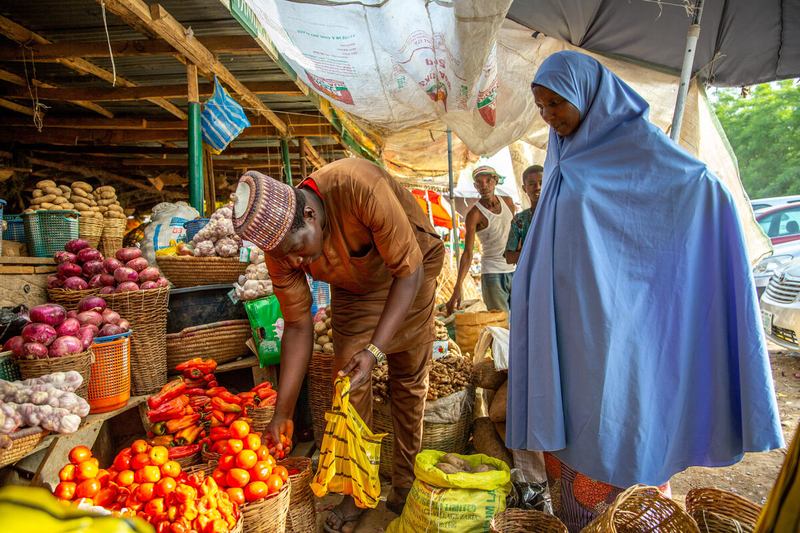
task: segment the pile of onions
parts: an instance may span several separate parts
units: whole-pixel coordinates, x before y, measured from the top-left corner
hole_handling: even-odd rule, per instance
[[[100,289],[99,294],[105,294],[169,287],[169,282],[161,276],[158,268],[149,266],[147,260],[141,256],[141,249],[133,247],[117,250],[114,258],[104,258],[98,250],[91,248],[86,239],[75,239],[65,244],[65,250],[57,252],[54,257],[57,264],[57,273],[47,277],[47,288],[62,288],[70,290],[85,290],[91,288]]]
[[[30,313],[31,322],[23,328],[21,335],[9,339],[3,347],[3,351],[10,350],[16,359],[41,359],[61,357],[80,353],[88,349],[78,336],[80,329],[80,324],[70,319],[65,308],[56,304],[46,304],[32,309]]]

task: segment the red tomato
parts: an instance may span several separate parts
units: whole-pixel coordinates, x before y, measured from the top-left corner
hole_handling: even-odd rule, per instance
[[[96,477],[98,473],[98,467],[92,462],[88,460],[84,460],[84,461],[78,464],[76,474],[76,479],[80,480],[84,480],[91,479]]]
[[[147,502],[145,506],[145,513],[150,517],[155,517],[166,513],[166,506],[164,500],[161,498],[154,498]]]
[[[250,432],[250,427],[248,423],[242,420],[238,420],[231,423],[230,428],[231,436],[236,439],[244,439]]]
[[[159,466],[149,465],[142,468],[142,477],[144,482],[153,483],[160,481],[161,475]]]
[[[245,437],[244,441],[245,445],[245,449],[249,450],[256,451],[260,448],[262,444],[262,440],[259,435],[254,433],[250,433]]]
[[[58,498],[64,500],[71,500],[75,497],[76,491],[77,486],[75,482],[69,481],[61,481],[57,486],[53,494]]]
[[[267,447],[262,445],[256,451],[258,458],[259,461],[263,461],[267,459],[270,455],[269,451]]]
[[[136,489],[136,495],[137,499],[143,502],[150,501],[154,496],[154,483],[143,483]]]
[[[62,481],[74,481],[76,478],[76,466],[70,463],[64,466],[59,473],[59,479]]]
[[[71,450],[69,456],[69,460],[74,464],[78,464],[92,457],[91,452],[88,447],[84,446],[77,446]]]
[[[242,488],[235,487],[231,487],[225,490],[230,500],[231,501],[236,503],[242,505],[247,501],[245,497],[244,492]]]
[[[111,474],[107,470],[103,469],[99,469],[97,474],[95,477],[101,484],[101,486],[106,487],[112,478]]]
[[[287,481],[289,476],[288,471],[285,467],[280,465],[276,465],[273,469],[272,473],[280,476],[284,483]]]
[[[218,467],[212,472],[212,477],[218,486],[226,486],[226,471]]]
[[[269,490],[265,482],[260,481],[256,481],[247,485],[244,490],[244,495],[247,502],[252,502],[264,498],[266,498],[269,493]]]
[[[227,453],[234,455],[238,453],[244,449],[243,441],[239,439],[229,439],[227,442]]]
[[[169,461],[161,466],[161,473],[162,477],[168,477],[175,478],[181,474],[181,468],[179,463],[175,461]]]
[[[149,452],[150,464],[158,466],[161,466],[169,461],[167,448],[163,446],[154,446]]]
[[[115,500],[117,496],[117,490],[111,487],[107,487],[102,489],[95,495],[93,499],[95,505],[103,507],[107,507],[112,504]]]
[[[131,486],[134,482],[134,472],[130,470],[125,470],[116,475],[116,482],[119,486],[126,487]]]
[[[100,490],[102,488],[100,483],[95,479],[86,479],[77,485],[75,494],[77,498],[93,498]]]
[[[243,469],[247,470],[251,468],[255,465],[258,460],[257,455],[255,451],[249,450],[241,450],[236,456],[235,462],[237,467]]]
[[[269,464],[265,461],[258,461],[250,470],[251,481],[267,481],[269,477],[272,473],[272,469]]]
[[[133,442],[131,446],[132,453],[135,454],[145,453],[149,452],[150,448],[149,444],[144,440],[139,439]]]
[[[266,484],[268,488],[269,494],[277,493],[283,487],[284,483],[280,476],[276,474],[272,474],[267,481]]]
[[[219,468],[224,471],[228,471],[235,466],[235,456],[226,454],[220,457],[219,464]]]
[[[248,484],[250,480],[250,476],[247,470],[242,469],[238,468],[233,468],[227,472],[226,477],[226,483],[228,487],[232,487],[243,488]]]
[[[119,471],[130,470],[131,449],[127,449],[122,452],[118,454],[113,463],[114,467]]]
[[[175,489],[177,485],[176,481],[172,478],[166,477],[160,480],[155,486],[155,491],[157,495],[163,498],[165,497]]]
[[[131,460],[131,467],[133,470],[137,470],[141,469],[146,466],[150,465],[150,459],[148,453],[140,453],[133,456]]]

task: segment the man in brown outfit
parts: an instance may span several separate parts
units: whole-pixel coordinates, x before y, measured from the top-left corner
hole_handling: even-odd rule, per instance
[[[413,195],[379,166],[361,159],[343,159],[330,164],[316,172],[295,189],[252,171],[241,178],[234,207],[234,225],[240,235],[265,249],[266,262],[286,325],[282,340],[280,385],[274,417],[267,430],[276,443],[281,433],[290,437],[293,431],[291,416],[310,360],[313,340],[312,299],[305,274],[330,284],[334,351],[334,375],[351,375],[350,400],[366,423],[372,425],[371,369],[385,354],[389,369],[394,438],[392,490],[387,499],[387,508],[399,513],[414,479],[414,456],[420,451],[424,408],[434,339],[435,286],[443,263],[444,246]],[[326,519],[325,530],[352,533],[363,510],[357,508],[351,496],[346,496]]]

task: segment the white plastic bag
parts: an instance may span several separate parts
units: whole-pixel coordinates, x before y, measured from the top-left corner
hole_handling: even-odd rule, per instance
[[[199,217],[199,213],[185,202],[181,201],[173,204],[162,203],[155,206],[152,210],[152,220],[145,229],[141,244],[142,256],[152,265],[156,265],[155,254],[156,250],[168,247],[171,240],[180,241],[185,239],[185,233],[184,223]]]

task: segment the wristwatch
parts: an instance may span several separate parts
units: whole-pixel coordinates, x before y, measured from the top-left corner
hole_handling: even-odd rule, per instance
[[[363,349],[372,353],[376,358],[376,365],[380,365],[386,358],[386,354],[384,353],[372,343],[368,343]]]

